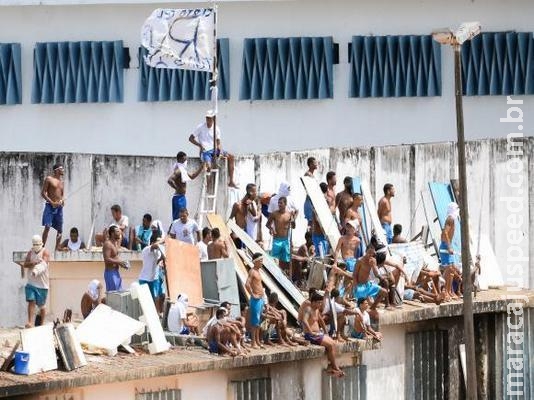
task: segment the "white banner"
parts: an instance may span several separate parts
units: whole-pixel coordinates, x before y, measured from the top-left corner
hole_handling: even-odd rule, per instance
[[[148,55],[144,57],[147,65],[158,68],[185,69],[204,71],[211,71],[213,67],[215,34],[214,33],[214,9],[197,8],[199,9],[156,9],[147,19],[142,27],[141,40],[142,46],[148,50]]]

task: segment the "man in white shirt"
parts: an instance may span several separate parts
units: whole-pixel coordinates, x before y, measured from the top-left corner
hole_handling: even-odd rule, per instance
[[[199,248],[200,257],[200,261],[207,261],[208,259],[208,245],[211,241],[211,231],[208,227],[204,227],[202,230],[202,240],[197,243],[197,247]]]
[[[150,241],[150,245],[145,247],[141,252],[143,264],[141,272],[139,276],[139,283],[148,285],[150,291],[156,306],[157,312],[162,314],[163,308],[163,298],[162,296],[163,292],[161,282],[159,278],[159,262],[165,259],[162,248],[158,243],[158,234],[152,234]]]
[[[186,335],[192,334],[199,335],[199,322],[198,317],[194,314],[189,314],[187,310],[188,308],[188,296],[184,293],[179,294],[175,303],[171,305],[167,319],[167,325],[170,332]]]
[[[207,165],[208,171],[211,166],[214,157],[224,157],[228,159],[228,165],[229,187],[238,188],[234,181],[234,156],[226,151],[221,150],[221,135],[219,126],[216,126],[216,143],[214,143],[214,132],[215,112],[212,110],[208,110],[205,116],[205,123],[198,125],[189,138],[189,141],[200,149],[200,157],[203,163]],[[214,145],[216,146],[214,150]]]
[[[268,210],[269,214],[273,213],[273,212],[278,210],[278,201],[280,197],[285,197],[287,201],[287,211],[295,213],[295,219],[298,213],[298,209],[294,200],[291,195],[291,188],[288,182],[282,181],[279,187],[278,193],[271,197],[269,203]]]
[[[200,231],[197,223],[193,220],[188,218],[189,214],[187,208],[182,208],[179,213],[179,219],[173,221],[169,229],[169,234],[173,239],[177,239],[181,241],[195,245],[200,239]]]

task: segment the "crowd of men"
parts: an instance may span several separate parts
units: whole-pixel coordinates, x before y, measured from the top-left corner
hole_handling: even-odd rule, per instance
[[[246,185],[244,197],[233,204],[230,216],[243,231],[263,247],[265,228],[271,237],[270,255],[278,261],[278,265],[296,285],[309,291],[309,298],[300,306],[298,323],[304,334],[303,339],[288,327],[287,314],[278,304],[278,294],[272,291],[267,298],[261,279],[262,253],[255,253],[246,286],[251,301],[240,308],[243,313],[236,319],[230,317],[228,302],[223,305],[203,329],[211,350],[220,354],[236,355],[247,353],[246,339],[249,334],[251,349],[260,348],[276,339],[281,345],[290,346],[311,342],[326,347],[331,373],[339,377],[343,374],[335,362],[334,340],[369,339],[382,340],[382,334],[372,327],[372,321],[379,318],[378,308],[382,304],[387,311],[401,305],[403,299],[439,303],[461,297],[461,278],[452,243],[459,211],[455,203],[449,203],[448,216],[442,232],[440,249],[441,271],[434,271],[424,268],[414,281],[406,274],[403,261],[390,256],[387,245],[405,242],[400,224],[393,224],[392,200],[395,195],[395,187],[388,182],[383,188],[384,193],[377,205],[377,215],[387,242],[381,242],[376,233],[366,234],[362,212],[363,196],[354,189],[352,177],[343,178],[343,191],[336,193],[337,178],[334,170],[326,173],[326,182],[318,182],[327,205],[338,226],[341,236],[335,247],[331,247],[311,199],[307,197],[303,205],[296,204],[288,182],[282,182],[277,193],[260,195],[254,183]],[[129,263],[121,259],[120,251],[124,248],[141,252],[143,265],[138,281],[149,286],[158,311],[162,314],[165,295],[165,236],[198,246],[200,260],[229,258],[230,247],[245,248],[245,244],[236,236],[223,238],[219,229],[201,228],[189,215],[186,195],[187,183],[211,168],[214,157],[226,157],[229,161],[229,186],[236,187],[233,177],[234,157],[221,149],[219,127],[214,138],[212,111],[206,113],[206,121],[197,127],[188,140],[200,149],[201,166],[193,172],[188,171],[186,152],[179,152],[167,183],[175,191],[172,200],[172,224],[166,229],[148,213],[143,216],[141,224],[131,228],[129,220],[118,203],[111,207],[112,222],[102,232],[95,235],[95,244],[102,247],[104,263],[104,285],[98,280],[91,281],[81,300],[82,313],[85,318],[99,304],[105,301],[104,292],[122,290],[121,268],[129,268]],[[69,239],[62,242],[64,191],[63,180],[64,166],[55,164],[51,175],[46,177],[41,194],[45,201],[42,219],[43,233],[32,238],[32,247],[23,266],[29,269],[26,297],[28,304],[27,328],[34,324],[35,306],[39,307],[40,320],[44,321],[46,314],[45,306],[48,288],[48,263],[51,255],[44,247],[51,227],[57,231],[55,249],[59,251],[79,251],[86,247],[75,227],[70,230]],[[200,334],[198,317],[188,312],[188,296],[182,293],[172,306],[167,321],[170,330],[183,334]],[[328,280],[322,288],[307,288],[305,282],[312,260],[320,260],[329,271]],[[307,224],[304,244],[294,249],[292,234],[301,209]],[[314,178],[319,162],[310,156],[304,176]],[[397,289],[401,276],[405,279],[405,290],[401,294]]]

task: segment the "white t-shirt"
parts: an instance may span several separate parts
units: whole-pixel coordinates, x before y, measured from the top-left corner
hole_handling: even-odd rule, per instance
[[[183,320],[188,316],[183,311],[183,307],[179,304],[175,303],[170,306],[167,322],[168,330],[175,333],[181,333],[184,326]]]
[[[192,244],[196,244],[196,235],[195,237],[196,232],[199,232],[199,228],[197,222],[189,218],[185,224],[179,219],[172,222],[172,224],[170,229],[170,233],[175,235],[178,240],[188,243]]]
[[[150,246],[146,246],[141,252],[143,263],[141,272],[139,276],[139,280],[149,281],[153,281],[159,278],[159,271],[158,260],[162,257],[162,252],[159,245],[157,249],[152,250]]]
[[[201,144],[201,145],[206,151],[213,150],[214,148],[213,126],[210,128],[207,127],[206,123],[201,123],[203,124],[198,125],[196,129],[194,130],[193,135],[196,141]],[[216,131],[217,139],[220,140],[221,136],[219,126],[217,126]]]
[[[206,244],[202,241],[201,241],[197,243],[197,247],[199,248],[200,256],[200,261],[207,261],[208,259],[207,244]]]

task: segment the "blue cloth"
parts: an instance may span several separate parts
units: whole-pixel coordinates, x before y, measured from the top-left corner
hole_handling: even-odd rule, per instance
[[[309,341],[312,344],[317,345],[321,345],[322,342],[324,337],[324,334],[317,334],[305,333],[304,336],[305,340]]]
[[[190,330],[185,325],[180,332],[179,334],[184,335],[188,335],[190,334]]]
[[[208,345],[210,354],[211,353],[218,353],[219,351],[218,345],[217,341],[209,341]]]
[[[367,281],[369,282],[358,284],[354,290],[354,297],[357,299],[361,299],[371,297],[375,298],[379,293],[381,288],[378,284],[372,281]]]
[[[152,234],[152,230],[149,225],[149,227],[144,229],[143,225],[138,225],[135,232],[137,238],[142,242],[139,244],[137,244],[138,250],[142,250],[144,248],[148,245],[149,245]]]
[[[346,265],[346,270],[351,273],[355,271],[354,270],[356,263],[356,258],[348,258],[344,260]]]
[[[122,279],[118,270],[118,268],[115,268],[111,269],[106,269],[104,272],[104,278],[106,286],[106,292],[114,291],[118,291],[122,290]]]
[[[250,296],[249,305],[249,313],[250,325],[253,327],[259,327],[261,323],[261,318],[264,306],[264,302],[263,298],[258,299]]]
[[[322,257],[327,255],[329,253],[330,249],[329,243],[325,235],[319,234],[312,234],[312,241],[314,245],[316,254]]]
[[[289,262],[291,259],[291,253],[289,237],[283,238],[273,238],[271,254],[273,257],[278,259],[284,262]]]
[[[63,219],[63,207],[61,206],[54,208],[51,204],[47,202],[44,208],[42,218],[42,226],[47,227],[51,227],[55,229],[58,233],[62,233]]]
[[[175,194],[172,199],[172,217],[173,221],[179,218],[179,211],[183,208],[187,208],[187,203],[186,198],[184,194]]]
[[[358,236],[360,240],[360,244],[359,245],[355,250],[355,256],[356,260],[357,260],[364,255],[365,252],[363,239],[361,234],[359,232]]]
[[[384,233],[386,237],[387,241],[388,244],[392,244],[393,234],[391,224],[387,223],[382,223],[382,228],[384,229]]]
[[[45,305],[47,299],[48,289],[40,288],[38,288],[28,283],[25,287],[25,291],[26,301],[28,302],[33,301],[40,307]]]
[[[353,338],[357,339],[361,339],[361,340],[365,339],[365,333],[363,332],[356,332],[353,327],[353,329],[351,329],[350,336]]]
[[[449,251],[449,247],[447,243],[442,241],[439,248],[441,266],[445,266],[444,267],[457,264],[456,263],[456,259],[455,254],[450,254]]]
[[[214,157],[214,151],[212,148],[211,150],[203,151],[201,154],[201,160],[206,163],[211,163]],[[227,156],[228,153],[225,151],[216,150],[216,156],[219,157],[223,156]]]
[[[415,292],[413,289],[406,289],[404,290],[403,299],[406,300],[413,300],[413,299]]]
[[[151,281],[139,280],[139,284],[147,284],[148,286],[153,299],[156,299],[160,297],[163,293],[161,285],[161,281],[159,279],[155,279],[157,280]]]
[[[313,218],[313,206],[311,202],[311,200],[309,196],[306,196],[306,198],[304,204],[304,217],[310,224]]]

